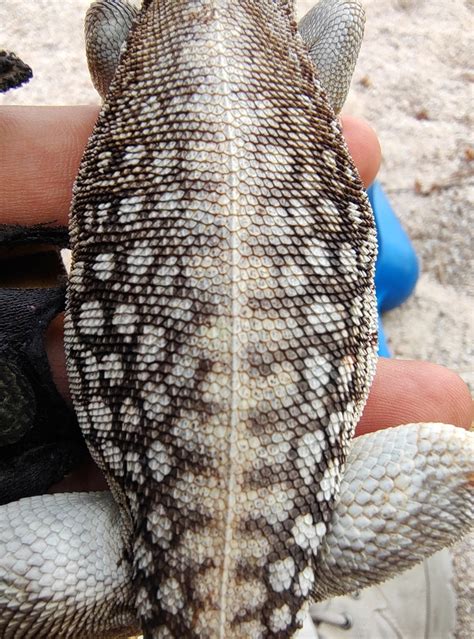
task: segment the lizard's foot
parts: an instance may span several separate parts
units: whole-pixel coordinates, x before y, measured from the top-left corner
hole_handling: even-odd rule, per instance
[[[384,581],[402,570],[407,569],[444,547],[455,542],[474,526],[474,434],[453,426],[438,424],[412,424],[378,431],[353,440],[340,490],[340,500],[332,517],[331,528],[316,559],[315,595],[317,600],[352,592],[360,588]]]
[[[317,76],[320,81],[335,112],[338,113],[344,104],[362,41],[365,22],[365,12],[359,0],[320,0],[299,22],[298,29],[308,49],[309,54],[317,69]]]
[[[86,42],[86,50],[90,74],[94,85],[99,94],[104,99],[116,70],[123,47],[131,27],[138,13],[138,9],[126,0],[97,0],[92,3],[87,12],[85,24]]]

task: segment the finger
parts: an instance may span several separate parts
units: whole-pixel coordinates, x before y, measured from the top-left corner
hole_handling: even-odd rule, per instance
[[[461,378],[451,370],[431,363],[379,358],[376,375],[363,414],[356,430],[357,435],[405,423],[420,422],[434,422],[449,423],[466,428],[470,427],[473,417],[473,406],[469,390]]]
[[[378,364],[377,371],[364,413],[356,430],[356,435],[406,423],[419,422],[442,422],[468,428],[472,420],[472,402],[466,385],[455,373],[439,366],[422,362],[381,359]],[[49,492],[58,492],[102,490],[106,487],[106,481],[102,473],[91,460],[50,488]]]
[[[424,362],[379,358],[377,370],[363,414],[356,430],[356,436],[380,429],[413,422],[437,422],[448,423],[469,429],[474,419],[473,404],[469,390],[463,380],[454,372],[438,365]],[[62,347],[63,327],[61,317],[53,321],[47,332],[47,346],[54,373],[54,379],[64,396],[68,396],[64,352]]]
[[[352,157],[358,169],[360,175],[365,187],[368,187],[374,180],[378,172],[381,161],[381,148],[376,134],[369,124],[363,120],[349,116],[342,116],[342,123],[343,133]]]
[[[72,188],[86,141],[91,132],[99,109],[92,106],[70,107],[15,107],[0,108],[0,219],[2,223],[26,224],[43,223],[67,224]]]
[[[29,224],[42,222],[66,225],[71,197],[72,187],[87,140],[91,132],[98,113],[98,107],[90,106],[72,107],[4,107],[0,109],[0,220],[4,223]],[[374,131],[363,121],[346,116],[343,120],[343,129],[348,145],[366,187],[375,178],[380,162],[380,148]]]

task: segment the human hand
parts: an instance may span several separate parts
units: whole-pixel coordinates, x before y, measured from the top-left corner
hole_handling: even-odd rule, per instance
[[[90,134],[98,112],[97,107],[3,107],[0,111],[0,223],[23,224],[52,223],[66,226],[73,183],[87,139]],[[380,359],[368,401],[357,429],[358,434],[409,422],[445,422],[468,428],[472,419],[472,403],[466,386],[456,374],[444,368],[428,363]],[[357,119],[346,117],[343,121],[343,130],[351,153],[366,187],[373,181],[380,163],[380,149],[375,134],[368,125]],[[65,368],[62,327],[64,319],[60,316],[51,323],[46,335],[46,345],[55,381],[63,394],[68,395]],[[53,490],[95,490],[106,487],[105,481],[93,462],[89,463],[55,486]]]

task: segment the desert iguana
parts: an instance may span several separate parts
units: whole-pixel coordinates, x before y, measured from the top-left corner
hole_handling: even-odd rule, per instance
[[[0,542],[6,551],[0,561],[1,637],[118,637],[141,629],[147,638],[247,639],[292,637],[302,624],[308,603],[385,579],[459,537],[473,522],[473,435],[446,425],[405,425],[351,440],[375,371],[377,327],[373,280],[376,246],[373,220],[364,190],[344,143],[335,113],[342,104],[359,46],[364,17],[356,1],[321,0],[303,22],[298,36],[290,0],[144,0],[139,11],[120,0],[101,0],[93,4],[86,23],[93,78],[106,100],[87,148],[75,186],[70,228],[73,261],[68,297],[66,344],[70,385],[79,422],[93,456],[109,480],[111,493],[49,495],[21,500],[1,507]]]

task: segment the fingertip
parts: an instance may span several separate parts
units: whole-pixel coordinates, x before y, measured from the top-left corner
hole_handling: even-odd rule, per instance
[[[424,422],[438,422],[450,424],[468,429],[472,423],[473,415],[473,404],[469,390],[463,379],[454,371],[437,364],[428,362],[404,362],[404,366],[401,370],[406,377],[404,381],[400,380],[401,387],[407,394],[408,404],[416,410],[417,419],[411,421]]]
[[[98,112],[98,108],[93,106],[69,107],[15,107],[0,108],[0,215],[2,222],[22,224],[44,223],[67,224],[72,187],[83,152]]]
[[[358,435],[384,428],[408,423],[437,422],[453,424],[460,427],[469,428],[473,418],[473,405],[469,391],[463,380],[453,371],[433,363],[380,358],[378,364],[376,373],[363,414],[357,428]]]
[[[349,150],[358,170],[365,187],[368,187],[374,180],[380,167],[381,159],[381,147],[377,135],[374,130],[365,120],[346,115],[342,117],[342,123],[343,133],[347,143]]]
[[[443,406],[446,418],[441,421],[452,424],[466,429],[470,429],[474,419],[473,402],[471,394],[467,385],[461,377],[454,371],[435,364],[430,364],[431,370],[432,395],[437,398],[443,396]]]

